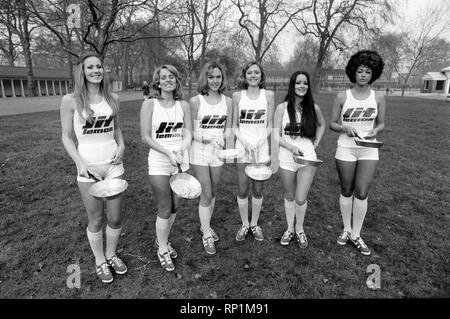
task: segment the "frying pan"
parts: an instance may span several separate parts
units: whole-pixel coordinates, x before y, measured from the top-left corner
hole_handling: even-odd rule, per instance
[[[373,140],[362,138],[356,133],[355,132],[356,137],[355,139],[355,143],[359,146],[375,148],[380,148],[383,144],[383,142],[375,140],[375,139]]]
[[[115,178],[109,178],[102,180],[100,180],[88,171],[89,176],[98,181],[90,187],[88,191],[90,195],[96,197],[105,198],[117,195],[123,192],[127,189],[128,185],[127,181],[123,179]]]
[[[171,176],[169,180],[169,184],[173,192],[178,196],[182,198],[189,199],[193,199],[198,197],[201,193],[202,188],[200,182],[193,176],[182,172],[180,164],[177,164],[178,172]]]
[[[323,161],[318,159],[315,160],[311,159],[307,159],[301,156],[299,156],[293,155],[294,161],[298,164],[310,166],[318,167],[322,165],[323,163]]]
[[[226,149],[222,150],[218,150],[217,152],[217,156],[220,158],[225,160],[230,159],[234,159],[240,157],[241,157],[240,150],[238,149]]]
[[[271,177],[272,173],[272,170],[267,166],[258,162],[257,157],[254,150],[251,151],[253,159],[255,163],[247,165],[245,169],[245,174],[246,172],[247,176],[253,179],[258,181],[262,181],[266,180]]]

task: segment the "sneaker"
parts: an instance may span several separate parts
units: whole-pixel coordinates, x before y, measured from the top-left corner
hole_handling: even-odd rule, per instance
[[[170,256],[169,252],[165,252],[162,254],[159,253],[159,250],[157,253],[162,268],[168,271],[172,271],[176,268],[175,267]]]
[[[108,265],[106,262],[105,262],[98,266],[96,266],[96,272],[99,279],[102,280],[103,283],[110,283],[113,281],[113,277]]]
[[[107,263],[109,264],[116,274],[122,274],[120,275],[127,273],[127,267],[123,261],[118,257],[115,255],[108,259],[107,258]]]
[[[236,235],[236,239],[237,241],[241,241],[245,240],[246,237],[248,233],[249,229],[249,227],[247,226],[241,226],[241,227],[238,231]]]
[[[219,237],[215,231],[210,227],[211,234],[215,242],[219,241]],[[200,226],[200,231],[203,236],[203,230]]]
[[[212,255],[216,253],[216,251],[213,237],[211,236],[207,238],[202,238],[203,245],[206,253]]]
[[[342,245],[346,245],[350,237],[351,233],[348,231],[344,230],[340,236],[339,236],[337,240],[337,244]]]
[[[168,249],[168,253],[169,251],[170,256],[172,259],[176,259],[178,256],[178,255],[175,249],[172,247],[170,241],[168,244],[167,242]],[[155,241],[155,246],[158,250],[159,248],[159,243],[157,239]]]
[[[250,227],[252,233],[255,239],[259,241],[262,241],[264,238],[263,234],[262,229],[260,226],[256,225]]]
[[[307,247],[308,243],[307,238],[304,232],[301,232],[296,234],[298,245],[299,243],[300,249],[301,247],[303,249]]]
[[[371,253],[370,249],[368,247],[364,242],[361,237],[355,238],[357,239],[352,239],[350,235],[349,239],[356,247],[360,252],[362,254],[366,256],[370,255]]]
[[[294,236],[294,232],[292,232],[288,230],[286,230],[283,235],[280,241],[280,244],[284,246],[289,244],[292,239]]]

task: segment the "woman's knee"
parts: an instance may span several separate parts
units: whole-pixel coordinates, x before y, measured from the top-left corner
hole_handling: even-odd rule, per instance
[[[341,185],[341,194],[345,197],[351,197],[353,195],[354,189],[351,185]]]
[[[111,228],[119,228],[121,225],[121,218],[120,214],[119,214],[112,216],[108,216],[107,220],[109,225],[113,227]]]
[[[368,189],[355,189],[354,196],[356,198],[360,200],[365,200],[368,196]]]
[[[92,229],[98,230],[101,229],[103,221],[103,213],[89,213],[88,216],[88,220],[89,228]]]
[[[163,202],[158,205],[158,216],[160,216],[162,218],[166,218],[166,219],[170,217],[170,215],[175,208],[175,212],[176,211],[176,207],[174,207],[170,201],[166,202]]]

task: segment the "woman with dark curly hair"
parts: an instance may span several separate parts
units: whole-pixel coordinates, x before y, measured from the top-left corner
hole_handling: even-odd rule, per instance
[[[302,71],[296,71],[291,76],[285,101],[277,106],[274,116],[274,138],[279,147],[279,157],[280,175],[284,189],[284,200],[287,228],[280,241],[280,245],[288,245],[295,235],[300,248],[306,248],[308,243],[303,224],[307,207],[307,196],[315,175],[317,167],[302,165],[294,162],[293,155],[299,155],[312,160],[317,159],[315,149],[319,144],[325,129],[325,122],[319,107],[314,101],[311,90],[309,73]]]
[[[338,245],[344,245],[349,241],[354,244],[361,254],[370,255],[371,251],[363,241],[360,234],[368,206],[368,191],[375,172],[379,157],[377,148],[371,148],[356,145],[354,138],[375,139],[378,133],[384,129],[385,105],[385,95],[381,92],[376,92],[370,88],[371,84],[379,78],[383,70],[384,62],[377,52],[366,50],[358,52],[351,57],[346,67],[346,72],[354,87],[338,94],[333,103],[332,115],[329,127],[335,131],[341,133],[338,139],[335,157],[336,165],[340,181],[341,190],[339,202],[344,228],[342,233],[337,240]]]

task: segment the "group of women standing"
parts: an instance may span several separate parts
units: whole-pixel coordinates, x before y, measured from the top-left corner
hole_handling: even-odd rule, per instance
[[[274,92],[265,89],[265,74],[260,63],[252,62],[244,66],[239,81],[239,91],[233,93],[231,98],[224,95],[226,84],[224,69],[215,62],[209,62],[202,68],[198,81],[198,94],[187,102],[182,99],[181,78],[176,68],[170,65],[162,65],[154,73],[152,86],[156,94],[144,100],[140,113],[140,128],[142,140],[149,146],[148,161],[148,176],[157,208],[155,245],[161,266],[169,272],[175,269],[173,260],[179,256],[168,238],[176,218],[179,199],[169,186],[169,179],[174,173],[191,169],[202,187],[198,210],[203,247],[207,254],[214,255],[219,236],[211,226],[216,198],[216,191],[220,181],[224,161],[218,154],[231,136],[235,135],[235,147],[241,154],[235,162],[238,184],[237,205],[242,224],[235,234],[236,241],[244,241],[249,232],[258,241],[264,241],[263,228],[258,224],[263,203],[263,181],[252,180],[245,173],[246,165],[255,162],[270,165],[274,171],[278,166],[284,190],[284,200],[287,228],[280,240],[280,245],[288,245],[295,236],[300,248],[307,248],[308,242],[303,226],[307,205],[307,196],[317,168],[296,163],[293,154],[312,160],[318,159],[315,151],[325,131],[325,121],[318,105],[314,103],[309,74],[302,71],[294,72],[291,76],[285,101],[274,108]],[[122,194],[102,199],[91,196],[87,191],[96,179],[120,178],[124,172],[122,161],[125,148],[119,124],[119,103],[117,95],[110,92],[101,60],[96,54],[87,54],[78,61],[74,93],[64,96],[61,107],[62,135],[63,144],[78,169],[78,185],[88,216],[87,236],[95,258],[97,275],[104,282],[113,282],[112,270],[118,274],[127,273],[126,264],[114,253],[121,231],[120,212]],[[384,64],[380,56],[374,51],[359,51],[349,60],[346,71],[354,87],[338,94],[335,99],[329,128],[340,133],[335,159],[341,186],[339,203],[344,227],[336,242],[342,246],[351,241],[363,255],[370,255],[370,250],[359,235],[367,209],[367,193],[378,159],[378,149],[361,147],[355,144],[353,136],[373,138],[384,128],[385,97],[370,89],[370,84],[380,77]],[[104,207],[107,211],[106,248],[104,253],[101,228]],[[269,140],[273,133],[272,150],[278,150],[278,157],[271,160]],[[78,141],[78,149],[73,137],[74,133]],[[93,127],[102,129],[90,131]]]

